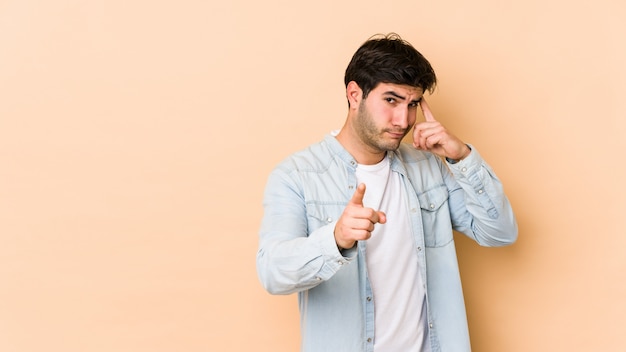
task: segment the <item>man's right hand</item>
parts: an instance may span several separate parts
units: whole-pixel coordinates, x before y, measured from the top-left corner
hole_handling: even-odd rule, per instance
[[[353,247],[357,241],[369,239],[376,223],[384,224],[386,221],[386,214],[383,212],[364,207],[363,200],[366,188],[365,184],[359,184],[353,196],[344,210],[335,227],[334,233],[335,239],[339,249],[348,249]]]

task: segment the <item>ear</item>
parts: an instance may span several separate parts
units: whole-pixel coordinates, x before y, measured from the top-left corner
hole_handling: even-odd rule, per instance
[[[355,81],[350,81],[346,87],[346,95],[351,109],[357,109],[361,101],[362,97],[362,90],[359,86]]]

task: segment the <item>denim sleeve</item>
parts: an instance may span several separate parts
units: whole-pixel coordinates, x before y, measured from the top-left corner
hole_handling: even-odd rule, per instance
[[[308,289],[316,286],[332,277],[343,265],[355,258],[357,250],[339,251],[334,238],[334,222],[325,225],[316,229],[309,233],[307,218],[306,207],[302,185],[297,182],[297,178],[284,170],[278,169],[271,173],[265,190],[263,203],[264,213],[259,234],[259,246],[257,254],[257,273],[262,284],[267,291],[272,294],[288,294]]]
[[[466,158],[454,164],[448,163],[449,172],[444,172],[446,183],[450,192],[450,199],[449,203],[453,226],[454,230],[461,232],[473,239],[482,246],[502,246],[514,243],[517,239],[518,229],[517,223],[510,203],[504,192],[502,184],[490,167],[482,158],[475,147],[471,147],[472,151]]]

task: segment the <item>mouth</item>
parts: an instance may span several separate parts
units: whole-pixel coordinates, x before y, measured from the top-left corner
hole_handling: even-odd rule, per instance
[[[401,139],[405,136],[406,132],[404,131],[387,131],[387,132],[392,138],[397,139]]]

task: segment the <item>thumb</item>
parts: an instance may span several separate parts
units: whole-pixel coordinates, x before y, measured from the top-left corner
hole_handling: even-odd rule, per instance
[[[362,183],[358,185],[356,190],[353,195],[349,203],[353,205],[363,206],[363,200],[366,188],[365,184]]]
[[[387,223],[386,222],[386,215],[385,213],[381,211],[377,211],[378,217],[378,223],[383,224]]]

